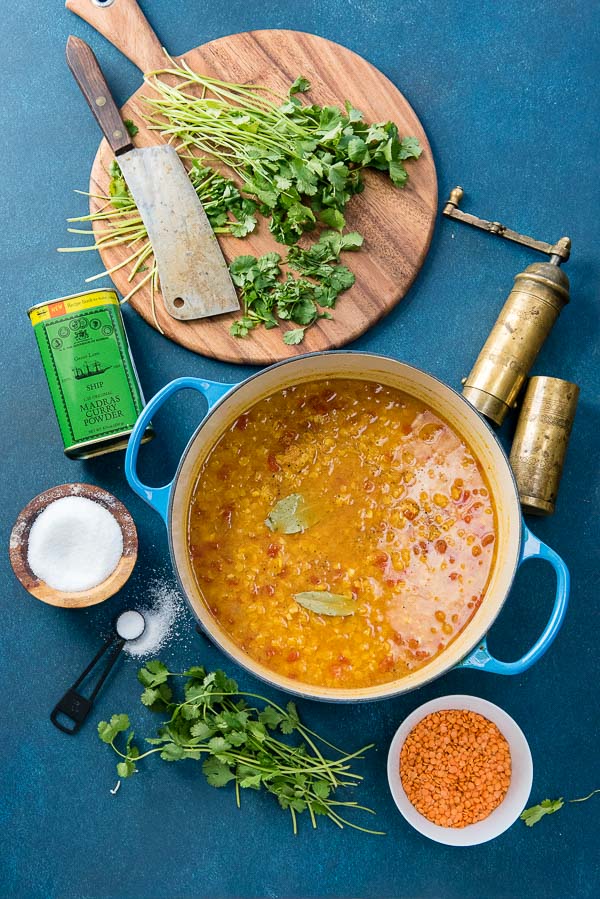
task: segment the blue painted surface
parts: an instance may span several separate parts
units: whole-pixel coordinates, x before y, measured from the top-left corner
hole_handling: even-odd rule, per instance
[[[250,795],[239,813],[229,792],[208,788],[193,765],[149,765],[113,797],[113,760],[88,727],[69,739],[49,725],[49,710],[96,650],[113,614],[143,600],[150,576],[170,577],[163,523],[125,484],[122,453],[81,464],[65,459],[25,309],[32,303],[79,290],[98,262],[87,255],[58,256],[53,249],[67,242],[64,219],[85,209],[72,188],[85,188],[99,134],[63,61],[64,41],[71,32],[90,40],[121,102],[139,85],[139,73],[97,35],[52,0],[4,4],[0,43],[0,86],[3,129],[0,282],[3,333],[1,414],[3,546],[19,509],[35,494],[57,483],[82,479],[102,485],[126,502],[138,525],[141,544],[138,566],[125,590],[107,604],[79,613],[50,608],[28,597],[14,579],[3,552],[1,577],[3,698],[0,888],[3,895],[41,899],[183,897],[457,897],[592,897],[600,890],[597,855],[599,800],[567,807],[529,831],[520,822],[491,844],[460,851],[428,842],[401,820],[386,789],[386,749],[399,722],[421,702],[448,693],[476,693],[504,707],[523,728],[532,749],[535,769],[532,802],[548,796],[580,797],[598,786],[597,518],[600,496],[595,448],[599,429],[597,211],[600,203],[596,125],[600,119],[597,54],[600,21],[595,3],[540,2],[495,4],[461,0],[377,3],[372,0],[200,3],[160,0],[143,4],[163,43],[175,52],[230,32],[267,27],[298,28],[333,38],[369,58],[405,92],[428,131],[437,163],[441,198],[458,182],[467,188],[470,208],[547,240],[570,234],[574,253],[567,267],[573,297],[540,355],[534,371],[575,380],[583,390],[555,517],[533,523],[535,532],[566,559],[574,577],[571,602],[564,626],[549,652],[531,670],[511,679],[457,670],[413,695],[352,708],[300,702],[308,724],[346,746],[374,738],[378,748],[362,765],[361,801],[376,808],[387,837],[371,837],[326,826],[313,833],[305,822],[297,839],[269,796]],[[538,257],[460,226],[440,221],[423,272],[400,307],[354,346],[387,353],[429,370],[455,386],[468,371],[518,271]],[[520,571],[512,595],[489,637],[490,649],[500,659],[518,658],[545,627],[556,587],[550,567],[532,562]],[[245,372],[172,346],[126,309],[126,325],[147,397],[176,376],[192,376],[232,383]],[[148,484],[168,478],[205,405],[186,391],[156,415],[157,439],[141,453],[141,477]],[[98,699],[97,718],[127,709],[143,733],[151,718],[139,705],[135,662],[125,659]],[[222,664],[222,656],[194,634],[190,623],[162,655],[175,669],[200,660],[210,666]],[[244,686],[256,686],[250,677],[228,665]],[[500,432],[506,446],[515,427],[512,420]]]

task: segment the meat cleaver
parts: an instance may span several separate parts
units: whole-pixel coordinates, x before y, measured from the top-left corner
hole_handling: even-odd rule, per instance
[[[240,310],[237,295],[229,274],[228,268],[206,214],[185,169],[174,148],[166,144],[135,148],[120,115],[93,51],[83,40],[70,35],[67,42],[66,55],[68,64],[118,162],[128,187],[132,194],[148,234],[155,255],[165,307],[172,317],[179,320],[191,320]]]

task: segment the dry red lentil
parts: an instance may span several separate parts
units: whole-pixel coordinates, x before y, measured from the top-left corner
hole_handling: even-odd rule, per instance
[[[222,435],[198,474],[191,501],[188,529],[189,553],[199,592],[219,624],[249,656],[288,678],[325,687],[361,688],[396,680],[424,666],[446,649],[474,616],[483,599],[495,556],[496,515],[484,473],[462,437],[426,405],[394,388],[368,381],[334,379],[294,386],[260,400]],[[301,494],[307,505],[317,511],[317,521],[300,534],[273,533],[264,523],[275,504],[292,494]],[[306,591],[326,591],[354,598],[356,613],[342,617],[321,616],[298,605],[293,595]]]
[[[440,826],[461,828],[485,819],[503,800],[509,787],[511,776],[511,758],[508,743],[495,724],[480,714],[471,711],[458,709],[435,712],[422,719],[409,734],[400,752],[400,774],[403,787],[410,802],[428,820]]]

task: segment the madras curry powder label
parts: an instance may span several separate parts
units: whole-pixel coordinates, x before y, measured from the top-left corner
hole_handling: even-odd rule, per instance
[[[113,290],[104,289],[76,295],[48,303],[36,305],[28,312],[39,348],[58,421],[66,455],[75,458],[85,458],[125,447],[134,424],[144,405],[143,397],[124,328],[118,297]],[[145,434],[145,440],[151,439],[151,430]]]

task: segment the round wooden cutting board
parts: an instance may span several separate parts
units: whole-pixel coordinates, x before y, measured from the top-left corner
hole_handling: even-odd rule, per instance
[[[235,363],[266,364],[298,354],[341,347],[362,334],[395,306],[405,296],[422,265],[430,243],[437,209],[437,180],[430,147],[420,122],[406,99],[382,73],[354,52],[316,35],[283,30],[267,30],[230,35],[195,48],[182,56],[193,70],[225,80],[263,84],[284,95],[298,74],[306,76],[313,85],[306,101],[341,106],[346,99],[363,112],[366,122],[395,121],[401,136],[417,136],[424,150],[419,160],[408,160],[409,181],[404,189],[395,188],[386,175],[371,171],[364,172],[365,191],[351,199],[346,209],[347,229],[359,231],[364,237],[363,247],[357,252],[343,254],[341,261],[355,273],[356,285],[340,296],[331,320],[321,320],[309,328],[301,345],[287,347],[282,340],[283,328],[268,330],[257,328],[245,339],[230,337],[229,328],[237,313],[189,322],[175,320],[166,313],[159,293],[156,298],[156,311],[161,328],[169,339],[200,354]],[[166,59],[157,39],[134,0],[117,0],[105,7],[94,5],[91,0],[67,0],[67,6],[99,30],[143,71],[164,67]],[[268,223],[263,219],[255,232],[244,239],[218,236],[227,261],[241,254],[260,255],[277,250],[285,258],[286,248],[276,243],[268,231]],[[152,92],[145,84],[123,106],[122,113],[140,128],[134,139],[137,146],[156,144],[161,136],[145,127],[143,98]],[[112,153],[103,140],[92,166],[90,193],[107,194]],[[132,307],[155,328],[149,284],[144,286],[130,301]],[[103,266],[111,269],[129,255],[125,246],[102,251]],[[136,282],[128,282],[127,266],[112,274],[114,285],[125,296]],[[98,208],[99,201],[91,199],[91,210]]]

